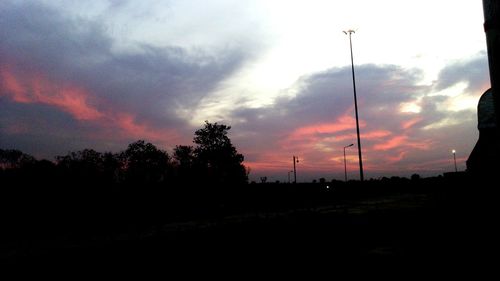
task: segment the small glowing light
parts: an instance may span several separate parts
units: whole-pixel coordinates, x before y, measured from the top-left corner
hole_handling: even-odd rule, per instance
[[[456,152],[456,150],[452,150],[452,153],[455,154]]]
[[[325,187],[328,189],[331,187],[327,186]]]

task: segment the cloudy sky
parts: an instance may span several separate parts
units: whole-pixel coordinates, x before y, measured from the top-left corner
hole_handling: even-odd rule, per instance
[[[392,0],[328,0],[247,0],[143,0],[139,1],[115,0],[1,0],[0,5],[0,148],[16,148],[40,158],[53,159],[57,155],[86,148],[118,152],[135,140],[144,139],[168,151],[177,145],[190,145],[195,131],[207,120],[231,125],[230,137],[251,170],[250,178],[286,181],[288,172],[292,169],[292,155],[298,156],[298,181],[307,181],[321,177],[344,179],[343,147],[356,141],[349,41],[343,30],[354,29],[353,44],[365,177],[424,175],[438,175],[454,169],[451,150],[456,148],[458,169],[465,170],[465,161],[478,138],[476,108],[480,96],[489,86],[489,81],[481,1],[429,0],[410,1]],[[346,150],[349,178],[358,178],[357,148],[353,146]]]

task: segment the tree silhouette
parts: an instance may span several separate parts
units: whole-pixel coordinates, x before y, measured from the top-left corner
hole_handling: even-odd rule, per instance
[[[195,160],[194,149],[195,148],[191,146],[179,145],[174,148],[174,152],[173,157],[177,162],[177,163],[180,167],[187,168],[191,168]]]
[[[170,157],[167,152],[159,149],[151,143],[147,143],[143,140],[139,140],[128,145],[128,148],[120,154],[123,166],[125,170],[125,180],[130,183],[156,183],[165,181],[168,171],[171,165]]]
[[[31,165],[35,163],[37,161],[36,160],[33,156],[26,154],[21,151],[14,149],[0,149],[0,167],[4,169],[10,169],[21,168],[27,165]]]
[[[103,179],[105,183],[118,183],[123,181],[122,176],[123,164],[120,160],[120,155],[109,152],[102,153],[103,173]]]
[[[226,184],[237,184],[246,183],[248,179],[245,167],[241,164],[244,160],[244,155],[237,153],[236,149],[232,144],[227,134],[231,127],[221,124],[205,122],[205,126],[195,132],[195,136],[193,141],[197,146],[194,151],[197,163],[201,168],[206,179],[211,182]]]
[[[4,186],[10,185],[10,183],[23,184],[30,183],[35,180],[37,176],[35,172],[37,171],[37,160],[32,156],[15,149],[0,149],[0,182],[2,182]]]
[[[177,170],[177,175],[180,180],[184,182],[193,182],[193,174],[196,174],[195,168],[194,164],[196,160],[196,157],[194,153],[194,146],[179,145],[174,148],[173,155],[175,162]]]
[[[91,149],[86,149],[76,152],[71,152],[64,156],[57,156],[56,158],[58,169],[63,172],[64,177],[79,184],[94,182],[99,182],[103,173],[104,168],[103,157],[101,153]]]

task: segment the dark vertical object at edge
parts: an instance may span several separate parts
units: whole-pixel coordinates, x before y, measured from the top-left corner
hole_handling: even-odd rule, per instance
[[[500,116],[500,108],[499,104],[500,100],[500,16],[500,0],[483,0],[484,24],[488,54],[488,60],[491,88],[484,92],[479,100],[477,109],[479,137],[477,142],[467,161],[467,171],[478,179],[500,179],[497,174],[500,170],[500,164],[498,160],[500,157],[500,124],[499,120]]]
[[[488,55],[488,59],[490,76],[496,119],[496,123],[497,137],[500,136],[500,116],[499,112],[500,106],[500,66],[500,0],[483,0],[484,20],[485,18],[484,27],[486,35]]]

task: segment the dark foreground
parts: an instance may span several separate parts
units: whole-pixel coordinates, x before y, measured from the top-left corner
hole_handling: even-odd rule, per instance
[[[496,197],[485,185],[473,186],[468,181],[467,185],[455,186],[446,181],[446,186],[423,186],[419,184],[410,189],[393,189],[358,197],[351,194],[340,198],[324,193],[303,197],[307,204],[283,205],[279,208],[273,208],[272,201],[254,208],[231,208],[232,212],[226,211],[213,212],[208,216],[190,216],[145,225],[97,235],[93,233],[75,238],[67,233],[41,236],[27,236],[23,239],[12,237],[3,238],[0,256],[0,262],[4,265],[84,265],[89,267],[101,265],[140,266],[160,265],[164,268],[175,268],[180,265],[216,264],[220,265],[239,264],[271,266],[276,263],[295,264],[327,264],[330,269],[345,263],[374,262],[378,263],[393,262],[421,267],[438,266],[444,262],[459,265],[478,264],[487,269],[498,263],[498,242]],[[329,200],[318,200],[322,197]]]

